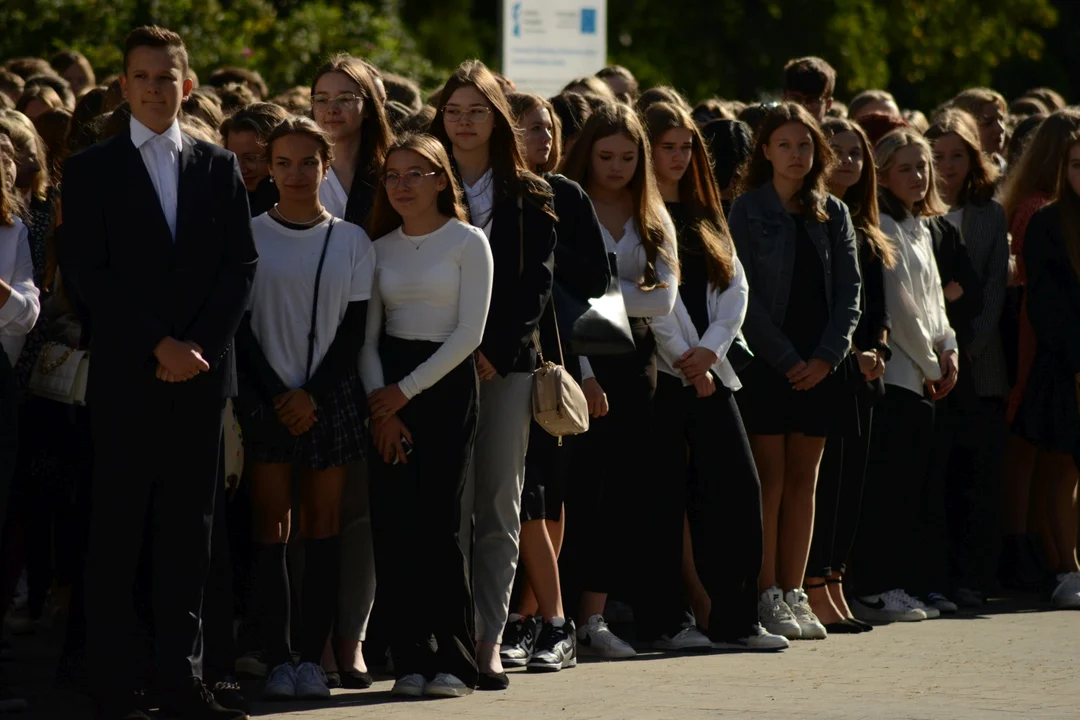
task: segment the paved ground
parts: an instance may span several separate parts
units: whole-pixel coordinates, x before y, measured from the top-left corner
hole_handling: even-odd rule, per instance
[[[465,718],[494,719],[592,719],[791,718],[795,720],[904,718],[966,720],[1009,718],[1080,719],[1080,612],[1048,612],[1040,605],[1000,599],[989,604],[983,613],[914,624],[886,626],[860,636],[837,636],[821,642],[801,642],[779,655],[642,656],[630,662],[582,662],[578,668],[553,675],[514,674],[509,692],[479,693],[464,699],[402,702],[389,698],[390,680],[381,681],[368,691],[337,691],[330,703],[302,705],[256,705],[255,714],[265,718],[303,718],[307,720]],[[17,637],[14,652],[19,659],[5,663],[5,675],[22,682],[34,701],[35,712],[23,717],[78,720],[89,715],[73,707],[71,696],[54,691],[46,682],[48,648]]]

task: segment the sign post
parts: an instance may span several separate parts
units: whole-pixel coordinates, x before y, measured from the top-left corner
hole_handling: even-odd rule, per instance
[[[548,97],[556,94],[573,78],[594,74],[606,65],[607,0],[502,0],[502,73],[513,81],[518,89]]]

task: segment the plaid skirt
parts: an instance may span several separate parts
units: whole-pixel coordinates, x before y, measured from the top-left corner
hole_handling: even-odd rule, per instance
[[[258,403],[255,410],[240,420],[246,461],[254,463],[295,463],[312,470],[323,470],[360,461],[364,458],[367,439],[363,420],[366,413],[366,403],[358,373],[353,370],[333,392],[320,403],[316,414],[318,419],[307,433],[294,438],[277,419],[275,409],[268,403]],[[248,397],[244,405],[254,405]]]

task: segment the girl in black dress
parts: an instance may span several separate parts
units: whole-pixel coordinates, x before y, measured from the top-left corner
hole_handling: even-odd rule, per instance
[[[766,630],[790,638],[825,638],[825,629],[813,614],[803,587],[813,526],[815,486],[826,437],[831,429],[841,388],[834,372],[848,354],[859,316],[860,281],[855,233],[847,207],[827,193],[827,179],[835,158],[815,120],[799,105],[788,103],[769,109],[757,134],[748,182],[751,189],[734,202],[730,218],[731,231],[752,290],[744,330],[754,357],[741,377],[746,387],[737,395],[761,480],[763,494],[764,560],[758,587],[762,594],[759,612]]]

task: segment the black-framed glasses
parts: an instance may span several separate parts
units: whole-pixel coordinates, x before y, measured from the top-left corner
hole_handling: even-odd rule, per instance
[[[439,171],[435,171],[424,173],[418,170],[410,170],[403,174],[393,173],[384,173],[380,178],[385,187],[392,189],[400,187],[403,180],[406,187],[412,187],[416,185],[426,178],[439,175]]]
[[[444,116],[449,123],[457,123],[466,117],[474,124],[482,123],[489,117],[492,111],[490,107],[478,107],[469,108],[467,112],[457,107],[444,107]]]
[[[362,97],[353,93],[346,92],[333,96],[323,93],[312,96],[312,106],[315,108],[324,109],[330,106],[340,109],[357,105],[361,101]]]

